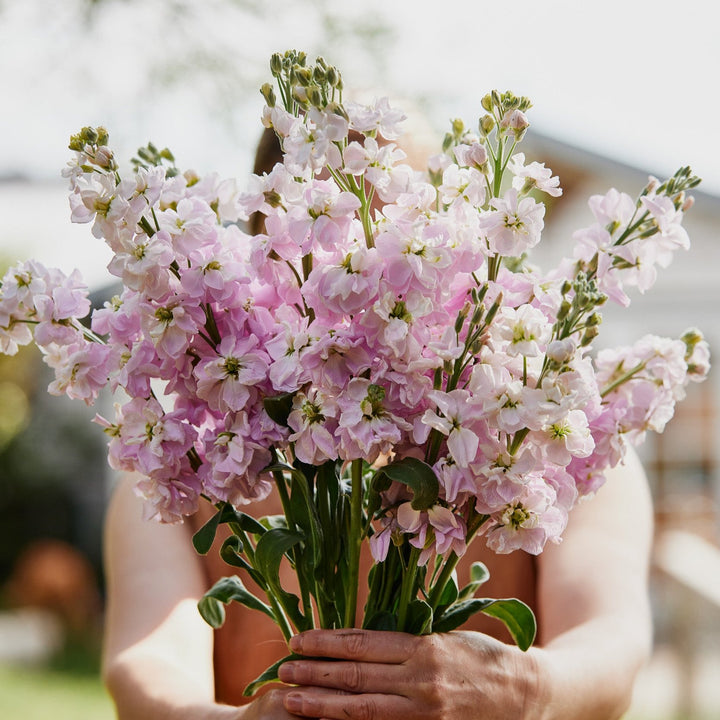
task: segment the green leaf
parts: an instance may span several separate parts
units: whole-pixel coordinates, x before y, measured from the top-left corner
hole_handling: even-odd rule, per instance
[[[227,523],[236,524],[245,532],[257,535],[264,534],[266,530],[257,520],[246,514],[238,511],[229,503],[222,503],[216,513],[193,536],[193,545],[199,554],[207,554],[214,542],[219,525]]]
[[[458,599],[462,601],[473,597],[480,586],[488,580],[490,576],[488,569],[482,562],[476,562],[471,565],[470,572],[470,576],[471,582],[462,589],[459,594]]]
[[[438,609],[442,609],[451,605],[457,601],[459,596],[457,584],[454,577],[450,577],[442,591],[438,605]]]
[[[244,697],[252,696],[259,689],[263,686],[269,683],[278,681],[278,671],[281,665],[290,660],[298,659],[302,656],[295,654],[291,654],[279,660],[268,668],[258,677],[247,686],[243,692]]]
[[[437,502],[439,491],[439,481],[432,467],[426,463],[414,457],[404,457],[379,469],[377,475],[384,476],[393,481],[407,485],[413,492],[412,508],[417,511],[427,510]],[[377,478],[380,487],[381,479]]]
[[[430,605],[422,599],[413,599],[408,607],[405,631],[415,635],[423,635],[428,634],[432,631],[433,621],[433,611]]]
[[[525,651],[533,644],[536,634],[536,621],[532,610],[522,601],[515,599],[503,599],[494,601],[482,610],[483,613],[499,619],[505,624],[517,645],[521,650]]]
[[[242,555],[243,549],[243,545],[242,540],[238,537],[233,535],[225,539],[220,550],[220,555],[224,562],[229,565],[249,570],[251,567]]]
[[[255,549],[255,566],[265,579],[273,595],[280,603],[298,630],[310,629],[312,618],[305,618],[299,610],[299,599],[296,595],[286,592],[280,584],[279,575],[280,564],[285,554],[293,547],[304,540],[304,536],[300,533],[281,528],[277,528],[268,531],[259,539]]]
[[[459,627],[463,624],[472,616],[485,608],[491,600],[474,599],[458,602],[446,609],[443,613],[436,615],[433,625],[433,632],[449,632]]]
[[[280,426],[288,427],[287,420],[292,408],[294,393],[283,393],[277,396],[267,397],[263,398],[263,405],[269,417]]]
[[[263,612],[276,621],[275,615],[272,609],[246,589],[239,577],[232,576],[220,579],[198,602],[198,608],[201,615],[209,625],[216,629],[223,625],[225,618],[225,611],[224,606],[235,600],[251,609]]]
[[[397,618],[393,613],[386,611],[378,611],[371,617],[366,620],[363,624],[363,629],[383,631],[395,631],[397,628]]]
[[[532,610],[524,603],[516,599],[472,599],[459,602],[447,609],[441,616],[437,617],[433,625],[433,632],[449,632],[461,626],[473,615],[480,612],[499,619],[505,624],[514,640],[521,650],[527,650],[533,643],[536,633],[536,622]]]

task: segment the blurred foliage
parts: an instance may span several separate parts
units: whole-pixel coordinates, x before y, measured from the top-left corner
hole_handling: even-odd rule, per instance
[[[90,32],[101,25],[107,12],[119,10],[135,18],[139,32],[146,33],[150,41],[159,29],[162,35],[154,42],[162,42],[163,52],[149,63],[147,79],[155,89],[171,89],[194,84],[201,96],[206,88],[212,88],[213,107],[229,111],[236,107],[238,92],[256,92],[262,80],[266,79],[268,57],[260,56],[248,41],[257,30],[257,22],[266,23],[259,32],[282,43],[283,20],[301,10],[301,21],[307,29],[304,48],[310,55],[322,54],[332,58],[333,63],[344,68],[361,63],[365,72],[378,81],[384,69],[384,49],[395,39],[395,33],[377,12],[369,12],[360,4],[356,6],[329,0],[243,0],[129,0],[81,0],[85,24]],[[151,27],[146,25],[148,17],[154,17]],[[227,26],[233,29],[228,35]]]

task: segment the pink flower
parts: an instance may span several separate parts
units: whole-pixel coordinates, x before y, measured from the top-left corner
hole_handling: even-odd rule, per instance
[[[340,414],[338,422],[339,428],[339,443],[338,456],[345,460],[362,458],[371,463],[375,461],[381,453],[386,454],[391,452],[394,445],[400,442],[404,434],[413,429],[409,423],[391,412],[385,405],[386,389],[363,378],[353,378],[348,384],[347,388],[337,399]]]
[[[258,347],[260,342],[256,336],[238,338],[228,336],[223,339],[217,349],[217,356],[206,358],[200,361],[194,371],[197,381],[197,396],[207,402],[209,408],[223,413],[229,411],[238,411],[244,408],[251,396],[251,388],[267,379],[270,360],[266,353]]]
[[[482,410],[478,405],[473,403],[471,394],[465,390],[456,389],[448,393],[433,390],[429,395],[430,400],[435,403],[440,413],[431,410],[427,410],[421,419],[424,424],[437,430],[447,437],[447,446],[456,464],[465,469],[476,457],[480,438],[472,428],[472,424],[482,416]]]
[[[539,204],[529,197],[518,199],[517,189],[511,188],[506,192],[504,197],[490,200],[494,210],[483,213],[480,218],[480,223],[486,234],[490,252],[502,256],[517,257],[532,248],[539,242],[544,223],[544,205]]]
[[[326,461],[337,458],[337,441],[334,434],[338,412],[338,407],[335,399],[319,390],[311,388],[307,394],[299,392],[294,395],[292,410],[288,417],[288,424],[295,432],[289,436],[289,442],[293,442],[295,455],[299,460],[312,465],[320,465]]]

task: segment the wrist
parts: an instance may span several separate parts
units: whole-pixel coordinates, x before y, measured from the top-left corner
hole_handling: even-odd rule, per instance
[[[517,717],[523,720],[560,720],[554,711],[553,687],[554,683],[550,659],[546,651],[537,647],[533,647],[525,652],[517,650],[518,666],[517,677],[521,679],[519,705]]]

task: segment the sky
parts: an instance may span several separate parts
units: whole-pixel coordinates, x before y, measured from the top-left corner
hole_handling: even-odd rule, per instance
[[[0,178],[22,177],[43,185],[0,184],[0,255],[13,259],[29,253],[65,268],[76,264],[93,285],[102,282],[105,251],[85,228],[69,227],[65,187],[58,174],[69,157],[67,137],[84,124],[106,124],[119,158],[127,159],[148,140],[171,147],[182,166],[239,177],[242,187],[258,135],[261,100],[256,90],[267,78],[267,60],[272,52],[290,47],[323,52],[341,68],[347,86],[389,95],[400,104],[429,117],[440,138],[449,118],[463,117],[470,126],[476,124],[482,95],[494,88],[526,95],[535,103],[530,115],[532,130],[661,176],[689,163],[704,180],[703,191],[720,196],[720,156],[715,130],[720,104],[715,82],[720,65],[720,46],[704,0],[571,2],[564,0],[489,2],[482,0],[364,0],[363,4],[323,0],[331,24],[324,26],[316,4],[285,0],[244,0],[258,12],[238,10],[243,0],[109,0],[92,25],[78,12],[89,0],[0,0]],[[374,43],[353,37],[352,29],[368,22],[386,30]]]

